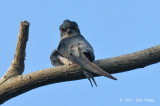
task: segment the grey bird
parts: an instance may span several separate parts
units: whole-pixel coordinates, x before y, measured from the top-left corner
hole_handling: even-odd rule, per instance
[[[107,77],[112,79],[117,80],[117,79],[105,71],[95,64],[93,62],[95,58],[94,51],[92,47],[89,43],[81,34],[78,26],[76,22],[68,20],[65,20],[61,26],[60,27],[61,39],[59,43],[58,48],[53,51],[50,57],[51,62],[54,66],[67,65],[73,64],[77,64],[82,68],[82,72],[83,72],[90,82],[92,87],[93,87],[91,80],[91,78],[96,86],[98,86],[97,85],[92,74],[93,73],[95,73],[99,75]]]

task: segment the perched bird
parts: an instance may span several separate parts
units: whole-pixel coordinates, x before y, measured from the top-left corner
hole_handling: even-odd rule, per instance
[[[96,86],[98,86],[97,85],[92,74],[93,73],[95,73],[99,75],[107,77],[112,79],[117,80],[116,78],[115,78],[111,75],[105,71],[95,64],[93,62],[95,58],[94,51],[92,47],[89,43],[81,34],[78,26],[76,22],[68,20],[65,20],[61,26],[60,25],[60,29],[61,39],[59,43],[58,48],[53,51],[50,57],[51,63],[55,66],[63,65],[78,64],[84,70],[82,70],[83,72],[90,82],[92,87],[93,87],[91,80],[92,79]]]

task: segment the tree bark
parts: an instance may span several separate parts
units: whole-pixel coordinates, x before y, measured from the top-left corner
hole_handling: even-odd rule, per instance
[[[14,58],[9,68],[2,78],[0,80],[0,84],[7,80],[8,79],[12,77],[17,75],[21,75],[23,73],[25,64],[24,65],[25,55],[26,44],[28,40],[29,24],[27,21],[23,21],[22,23],[21,21],[20,28],[18,38],[17,45],[15,53]]]
[[[21,70],[19,74],[15,74],[7,79],[2,81],[4,82],[0,84],[0,104],[1,104],[10,99],[23,93],[38,87],[50,84],[68,81],[78,80],[80,79],[84,79],[85,77],[81,70],[81,69],[78,65],[74,65],[53,67],[36,71],[25,75],[21,75],[24,69],[22,65],[23,62],[24,64],[25,51],[26,43],[28,37],[28,33],[22,33],[24,34],[23,38],[18,37],[18,39],[26,39],[26,40],[21,42],[22,43],[16,44],[18,45],[20,44],[23,49],[21,49],[20,53],[16,54],[15,57],[18,56],[19,58],[17,59],[21,60],[20,63],[16,64],[19,68],[15,68],[14,70],[15,72]],[[111,74],[123,72],[131,70],[138,68],[144,68],[144,67],[155,63],[160,62],[160,45],[150,48],[137,52],[132,53],[110,58],[100,60],[96,60],[94,63],[96,64],[106,71]],[[28,29],[26,28],[19,29],[24,31],[25,32],[29,32],[27,31]],[[20,24],[23,26],[24,21]],[[28,22],[27,26],[29,27],[29,23]],[[95,74],[94,74],[94,76],[99,76]],[[10,68],[13,65],[11,64]],[[2,78],[3,79],[4,75]]]

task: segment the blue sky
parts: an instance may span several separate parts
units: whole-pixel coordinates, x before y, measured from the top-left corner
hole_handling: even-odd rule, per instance
[[[24,74],[36,71],[40,69],[51,67],[49,57],[53,49],[56,48],[60,39],[59,26],[65,19],[69,19],[78,23],[82,34],[88,40],[95,50],[96,59],[102,59],[121,55],[145,49],[160,44],[160,0],[81,0],[77,1],[75,0],[25,0],[1,0],[0,5],[0,76],[2,76],[8,68],[12,61],[16,46],[20,23],[20,21],[26,20],[30,23],[29,40],[27,44],[26,53],[25,70]],[[14,98],[3,104],[3,106],[31,106],[35,105],[42,106],[88,106],[86,105],[95,106],[143,106],[157,106],[160,102],[160,97],[159,93],[160,85],[159,86],[160,62],[142,69],[138,69],[122,73],[114,74],[114,76],[118,78],[118,81],[114,81],[103,77],[94,78],[99,86],[92,88],[88,80],[87,79],[60,83],[56,84],[52,84],[35,89]],[[146,102],[144,98],[154,99],[154,102]],[[126,102],[125,99],[133,99],[133,102]],[[125,101],[120,102],[120,98]],[[134,100],[144,100],[140,102]]]

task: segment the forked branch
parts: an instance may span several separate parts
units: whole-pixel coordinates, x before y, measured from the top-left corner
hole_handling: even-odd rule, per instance
[[[28,29],[27,25],[26,28],[22,29],[27,31],[22,38],[18,38],[17,48],[24,48],[20,50],[15,49],[17,50],[16,54],[11,66],[12,67],[16,65],[12,72],[17,74],[12,74],[10,75],[15,77],[10,77],[2,83],[0,85],[0,104],[1,104],[10,99],[23,93],[38,87],[43,86],[49,84],[58,83],[67,81],[71,81],[75,80],[84,79],[85,77],[82,72],[80,67],[77,65],[63,66],[55,67],[44,69],[30,73],[25,75],[20,75],[23,73],[24,67],[24,62],[25,52],[26,42],[28,38]],[[116,73],[118,73],[131,70],[138,68],[144,68],[144,67],[155,63],[160,62],[160,45],[154,47],[146,49],[141,51],[115,57],[106,59],[98,60],[94,62],[103,69],[111,74]],[[19,43],[19,39],[22,42],[20,47],[18,47]],[[24,22],[25,23],[29,26],[29,22]],[[14,62],[18,64],[16,64],[12,65]],[[96,75],[94,74],[94,76],[98,76]],[[23,22],[21,24],[23,26],[22,24]]]

